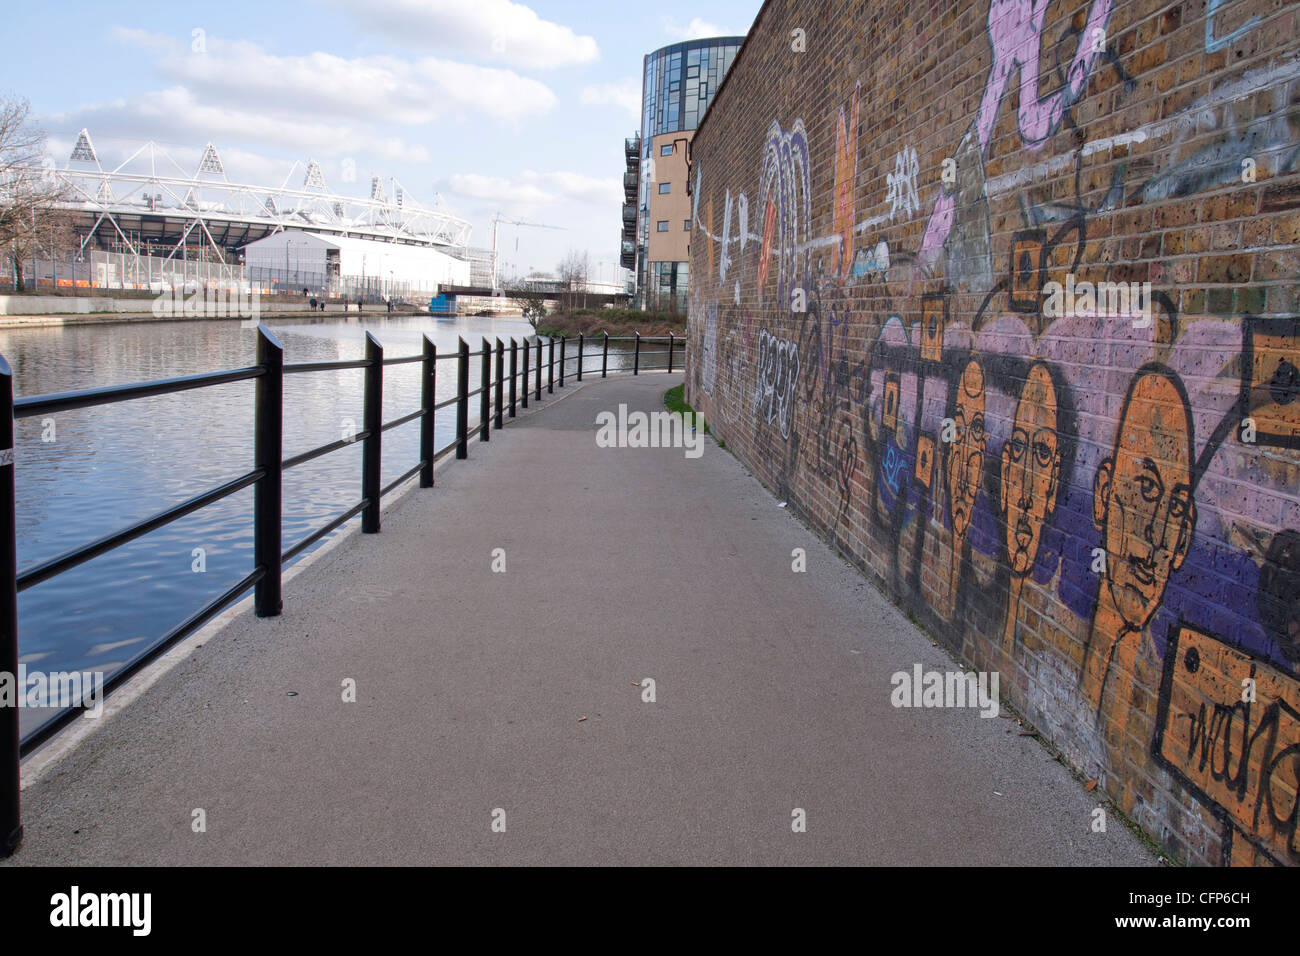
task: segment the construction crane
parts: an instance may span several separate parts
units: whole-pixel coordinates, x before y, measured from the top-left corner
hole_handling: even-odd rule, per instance
[[[567,228],[552,225],[520,220],[515,220],[504,218],[499,211],[492,219],[493,229],[491,286],[494,293],[498,291],[498,224],[503,223],[512,224],[529,227],[560,230],[564,230]]]

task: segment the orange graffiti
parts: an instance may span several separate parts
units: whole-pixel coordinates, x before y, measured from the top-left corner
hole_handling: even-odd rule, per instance
[[[1094,482],[1093,509],[1095,526],[1102,532],[1104,567],[1096,614],[1085,659],[1081,691],[1099,717],[1105,685],[1114,675],[1120,682],[1115,692],[1112,723],[1122,741],[1137,656],[1149,642],[1144,630],[1160,604],[1172,573],[1182,566],[1190,548],[1197,517],[1191,483],[1193,436],[1185,389],[1175,373],[1156,365],[1139,370],[1130,387],[1118,425],[1114,453],[1099,466]]]
[[[1037,559],[1043,529],[1056,507],[1062,461],[1057,431],[1058,399],[1050,373],[1042,362],[1035,362],[1030,368],[1018,403],[1011,435],[1003,447],[1001,457],[1000,503],[1005,522],[1005,541],[1011,575],[1007,617],[1003,640],[1004,651],[1012,651],[1020,596],[1025,580]]]
[[[978,361],[972,358],[963,372],[959,385],[954,418],[956,431],[947,458],[947,484],[950,502],[950,512],[955,540],[953,550],[958,550],[956,539],[964,540],[970,525],[980,484],[985,452],[985,376]]]
[[[1006,519],[1006,543],[1012,573],[1018,576],[1028,574],[1036,560],[1043,527],[1055,510],[1061,461],[1057,432],[1057,396],[1048,369],[1040,362],[1036,362],[1029,371],[1017,408],[1012,433],[1002,452],[1001,506]]]
[[[760,300],[768,277],[770,266],[770,261],[775,235],[777,208],[774,193],[769,190],[766,200],[764,226],[757,277],[757,287]]]
[[[963,371],[957,387],[956,405],[953,416],[954,433],[941,436],[948,439],[944,478],[948,494],[952,534],[950,585],[951,613],[956,604],[966,540],[973,515],[983,472],[986,446],[985,423],[985,375],[977,359],[972,358]]]
[[[849,274],[853,260],[853,235],[855,219],[854,187],[856,175],[858,108],[861,86],[860,82],[851,100],[851,120],[846,122],[845,110],[841,107],[838,119],[835,168],[833,233],[839,237],[840,241],[835,253],[835,271],[842,276]]]
[[[1300,787],[1300,683],[1236,647],[1182,625],[1172,636],[1166,655],[1154,749],[1157,759],[1191,787],[1202,802],[1219,807],[1227,824],[1276,863],[1300,859],[1298,791]],[[1248,862],[1250,854],[1234,853],[1237,862]],[[1230,829],[1225,836],[1237,846]]]

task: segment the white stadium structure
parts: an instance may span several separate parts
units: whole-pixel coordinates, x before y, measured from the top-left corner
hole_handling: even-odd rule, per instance
[[[253,279],[253,284],[346,293],[377,294],[424,291],[446,282],[465,284],[490,276],[490,252],[468,248],[472,225],[446,211],[421,204],[394,179],[371,178],[368,199],[331,192],[316,161],[294,162],[282,184],[272,187],[230,181],[216,147],[208,143],[195,170],[187,171],[155,142],[145,143],[112,169],[102,166],[88,131],[82,129],[67,163],[61,168],[47,161],[45,172],[61,182],[65,199],[58,205],[73,215],[75,263],[35,263],[42,284],[147,288],[195,278],[208,282]],[[293,241],[283,233],[302,232],[302,270],[292,260]],[[256,262],[260,276],[244,275],[243,257],[250,270]],[[348,262],[355,262],[363,274],[351,275]]]

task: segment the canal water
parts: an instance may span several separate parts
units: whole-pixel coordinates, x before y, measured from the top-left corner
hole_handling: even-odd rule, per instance
[[[26,419],[16,423],[17,547],[20,570],[76,547],[252,470],[254,380],[174,394],[61,413],[51,419]],[[114,671],[146,652],[161,635],[251,571],[253,492],[250,488],[24,592],[19,597],[19,655],[29,671]],[[256,364],[256,330],[231,321],[186,321],[0,331],[0,350],[14,370],[16,397],[151,380]],[[484,337],[506,341],[512,336],[521,341],[533,333],[527,323],[511,318],[442,318],[412,317],[267,321],[284,346],[286,363],[363,359],[366,331],[374,332],[389,357],[419,354],[426,333],[445,356],[457,351],[460,336],[476,351]],[[287,458],[361,429],[363,370],[347,370],[285,376],[284,454]],[[283,548],[288,548],[361,500],[361,448],[360,442],[284,473]],[[390,421],[420,408],[419,363],[384,368],[383,421]],[[383,485],[410,469],[419,459],[419,419],[383,434]],[[440,402],[456,395],[456,362],[438,361],[437,396]],[[436,448],[454,439],[455,406],[436,416]],[[23,733],[50,714],[43,710],[23,714]],[[470,390],[478,387],[480,359],[470,360]],[[611,347],[610,370],[631,363]],[[478,397],[470,400],[470,428],[477,423]],[[583,368],[600,370],[599,352]],[[351,531],[359,517],[335,533]]]

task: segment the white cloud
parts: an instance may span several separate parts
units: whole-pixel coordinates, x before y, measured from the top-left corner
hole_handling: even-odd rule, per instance
[[[599,59],[599,49],[594,36],[576,34],[571,28],[542,18],[528,6],[504,0],[328,0],[354,12],[358,27],[381,35],[408,48],[446,50],[473,57],[505,62],[525,68],[549,68],[590,63]]]
[[[584,86],[580,93],[580,100],[585,105],[612,105],[617,106],[628,112],[634,117],[639,117],[641,112],[642,84],[638,79],[631,79],[615,84],[601,84]]]
[[[495,202],[506,206],[513,205],[536,207],[577,202],[596,205],[618,205],[622,198],[621,180],[614,178],[598,178],[567,171],[539,172],[527,170],[514,177],[495,177],[472,173],[454,174],[447,179],[447,191],[462,198]]]
[[[555,197],[535,184],[528,184],[500,177],[491,177],[473,173],[451,175],[448,181],[448,191],[465,198],[496,201],[505,204],[540,205],[554,201]]]
[[[704,20],[696,16],[685,27],[678,25],[673,19],[665,20],[664,25],[665,31],[669,36],[684,40],[688,40],[722,36],[736,35],[720,26]]]
[[[281,113],[292,121],[307,115],[339,120],[421,125],[440,119],[483,115],[508,122],[551,110],[558,101],[548,86],[508,70],[476,66],[432,58],[409,60],[383,55],[349,59],[320,51],[298,56],[277,56],[250,42],[230,42],[208,37],[206,53],[194,53],[187,47],[141,31],[118,28],[113,38],[156,52],[159,57],[156,67],[173,79],[210,100],[264,114]]]
[[[378,138],[365,126],[344,122],[325,122],[308,118],[294,121],[229,106],[200,103],[187,88],[176,86],[43,118],[47,124],[70,130],[86,127],[93,137],[118,138],[141,143],[150,139],[190,143],[257,142],[302,155],[337,155],[362,153],[393,160],[423,162],[432,159],[427,149],[395,137]],[[107,158],[101,155],[101,163],[108,164]]]

